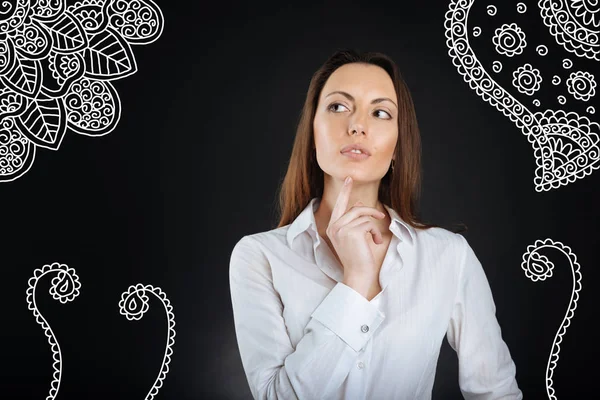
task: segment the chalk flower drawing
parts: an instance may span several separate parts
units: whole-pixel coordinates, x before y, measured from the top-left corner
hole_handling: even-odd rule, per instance
[[[532,145],[537,166],[535,172],[534,185],[536,191],[548,191],[570,183],[589,175],[600,166],[600,149],[599,144],[600,124],[574,112],[548,109],[544,111],[532,112],[495,81],[485,69],[475,54],[469,42],[467,20],[474,0],[451,0],[445,18],[446,41],[452,61],[463,78],[476,93],[515,123]],[[583,21],[594,21],[587,15],[594,12],[585,6],[561,0],[540,0],[538,4],[543,19],[558,43],[567,50],[580,56],[600,60],[600,50],[598,36],[600,32],[592,26],[581,27],[580,21],[575,21],[571,8],[576,7],[580,14],[586,16]],[[525,37],[517,24],[505,25],[498,29],[493,40],[497,51],[508,56],[519,53],[525,44]],[[491,5],[487,7],[489,16],[496,15],[496,7]],[[564,103],[563,97],[558,96],[559,103]],[[593,113],[593,107],[588,107],[588,112]],[[563,63],[564,68],[571,67]],[[563,154],[563,150],[569,153]]]
[[[0,182],[12,181],[24,175],[31,168],[38,147],[57,151],[67,130],[86,136],[102,136],[114,131],[122,113],[120,99],[111,81],[123,78],[135,73],[138,68],[130,45],[142,45],[152,43],[162,34],[164,19],[159,7],[150,0],[81,0],[67,7],[66,0],[2,0],[0,4]]]
[[[542,77],[539,70],[526,63],[524,66],[517,68],[517,70],[513,72],[513,79],[512,84],[517,88],[519,92],[529,95],[533,95],[537,91],[539,90],[542,81]]]
[[[140,320],[149,308],[149,294],[153,294],[163,305],[167,318],[168,329],[167,332],[167,343],[160,372],[154,384],[146,396],[144,400],[152,400],[162,386],[164,380],[169,370],[168,365],[170,363],[173,352],[172,347],[174,344],[175,332],[174,328],[175,324],[175,320],[172,307],[169,300],[160,288],[147,285],[137,284],[129,287],[127,291],[123,292],[119,304],[119,309],[121,314],[126,316],[127,320]]]
[[[580,57],[584,57],[600,61],[600,48],[597,43],[600,43],[600,9],[598,0],[539,0],[539,5],[544,24],[550,28],[550,32],[555,38],[557,43],[563,46],[564,49],[575,54]]]
[[[527,45],[525,34],[515,23],[509,24],[511,25],[505,24],[496,30],[492,40],[498,53],[506,55],[510,57],[521,54]]]
[[[62,356],[60,347],[48,323],[41,314],[38,309],[36,302],[36,291],[39,280],[47,274],[57,274],[51,281],[49,292],[54,299],[59,301],[64,304],[72,301],[80,294],[79,290],[81,286],[78,276],[73,269],[64,264],[60,264],[56,262],[49,265],[45,265],[40,269],[35,269],[33,277],[29,279],[26,294],[26,300],[28,304],[28,309],[32,311],[36,319],[37,323],[41,325],[51,347],[54,361],[52,365],[54,371],[50,389],[46,400],[51,400],[55,399],[60,387],[62,372]]]
[[[593,75],[587,72],[578,71],[570,74],[569,78],[567,80],[567,85],[569,93],[573,95],[577,100],[587,101],[595,95],[595,89],[597,84]]]
[[[572,291],[570,300],[566,314],[554,339],[546,371],[546,388],[549,399],[556,400],[555,391],[553,387],[553,373],[559,359],[560,345],[567,328],[571,323],[577,304],[582,286],[581,282],[582,276],[577,258],[570,248],[560,242],[548,238],[544,240],[537,240],[533,245],[529,245],[526,252],[523,256],[523,260],[521,266],[526,276],[533,281],[543,281],[552,276],[554,265],[547,257],[538,252],[545,248],[552,248],[558,250],[566,256],[570,264],[570,271],[572,275]]]
[[[574,12],[575,16],[581,18],[586,25],[591,25],[596,28],[600,28],[600,3],[596,0],[571,0],[570,6],[575,10]]]

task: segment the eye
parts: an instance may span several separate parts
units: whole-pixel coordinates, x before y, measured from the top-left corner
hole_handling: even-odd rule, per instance
[[[329,105],[328,110],[331,111],[332,107],[339,106],[343,106],[342,104],[338,103],[331,103],[333,104]]]
[[[392,118],[390,114],[383,110],[377,110],[374,112],[382,112],[388,115],[389,118],[387,119],[391,119]]]
[[[332,111],[332,107],[338,106],[342,106],[345,107],[343,104],[339,103],[332,103],[332,104],[328,106],[327,110]],[[374,112],[378,113],[376,112],[382,112],[388,115],[389,118],[383,118],[386,119],[392,119],[391,115],[385,111],[381,109],[379,109]],[[332,112],[336,113],[338,112],[334,111]]]

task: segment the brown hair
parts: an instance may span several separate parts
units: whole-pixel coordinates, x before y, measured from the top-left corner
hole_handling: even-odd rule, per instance
[[[376,65],[384,69],[391,77],[399,102],[398,132],[393,171],[391,167],[380,182],[378,196],[380,201],[395,210],[404,221],[417,229],[426,229],[439,226],[418,221],[417,211],[420,192],[421,170],[421,144],[415,109],[409,90],[401,75],[395,62],[387,55],[377,52],[362,53],[352,49],[339,49],[312,75],[304,105],[302,109],[289,164],[279,192],[279,221],[277,228],[290,224],[314,197],[321,197],[323,193],[324,175],[317,162],[314,152],[314,141],[313,122],[320,94],[327,80],[336,69],[347,63],[363,63]]]

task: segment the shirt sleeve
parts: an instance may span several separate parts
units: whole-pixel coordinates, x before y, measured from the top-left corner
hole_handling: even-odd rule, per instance
[[[377,307],[356,291],[341,282],[337,283],[314,311],[304,330],[304,335],[294,348],[291,343],[282,313],[283,305],[279,294],[274,287],[269,260],[261,250],[259,242],[250,236],[244,236],[235,246],[231,255],[229,272],[232,307],[237,341],[244,370],[254,399],[327,399],[337,397],[342,384],[355,364],[364,346],[386,317]]]
[[[457,353],[459,366],[459,385],[464,398],[468,400],[481,400],[512,399],[521,400],[523,396],[517,385],[516,378],[516,367],[512,359],[508,348],[501,335],[501,329],[495,315],[496,309],[489,284],[481,264],[465,238],[457,233],[463,243],[463,254],[461,261],[457,293],[447,333],[448,342]]]

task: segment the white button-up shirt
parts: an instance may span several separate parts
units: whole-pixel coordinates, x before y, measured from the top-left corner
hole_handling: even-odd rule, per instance
[[[380,271],[379,280],[382,291],[370,301],[343,283],[343,270],[328,245],[318,234],[314,216],[321,198],[315,197],[290,225],[242,237],[232,250],[229,272],[232,306],[237,340],[243,366],[254,399],[298,399],[302,400],[353,399],[431,399],[437,362],[444,335],[457,354],[459,365],[459,385],[465,399],[523,399],[515,378],[516,367],[503,340],[490,287],[481,264],[463,236],[441,228],[416,230],[402,220],[392,208],[384,205],[392,219],[389,227],[393,236]]]

